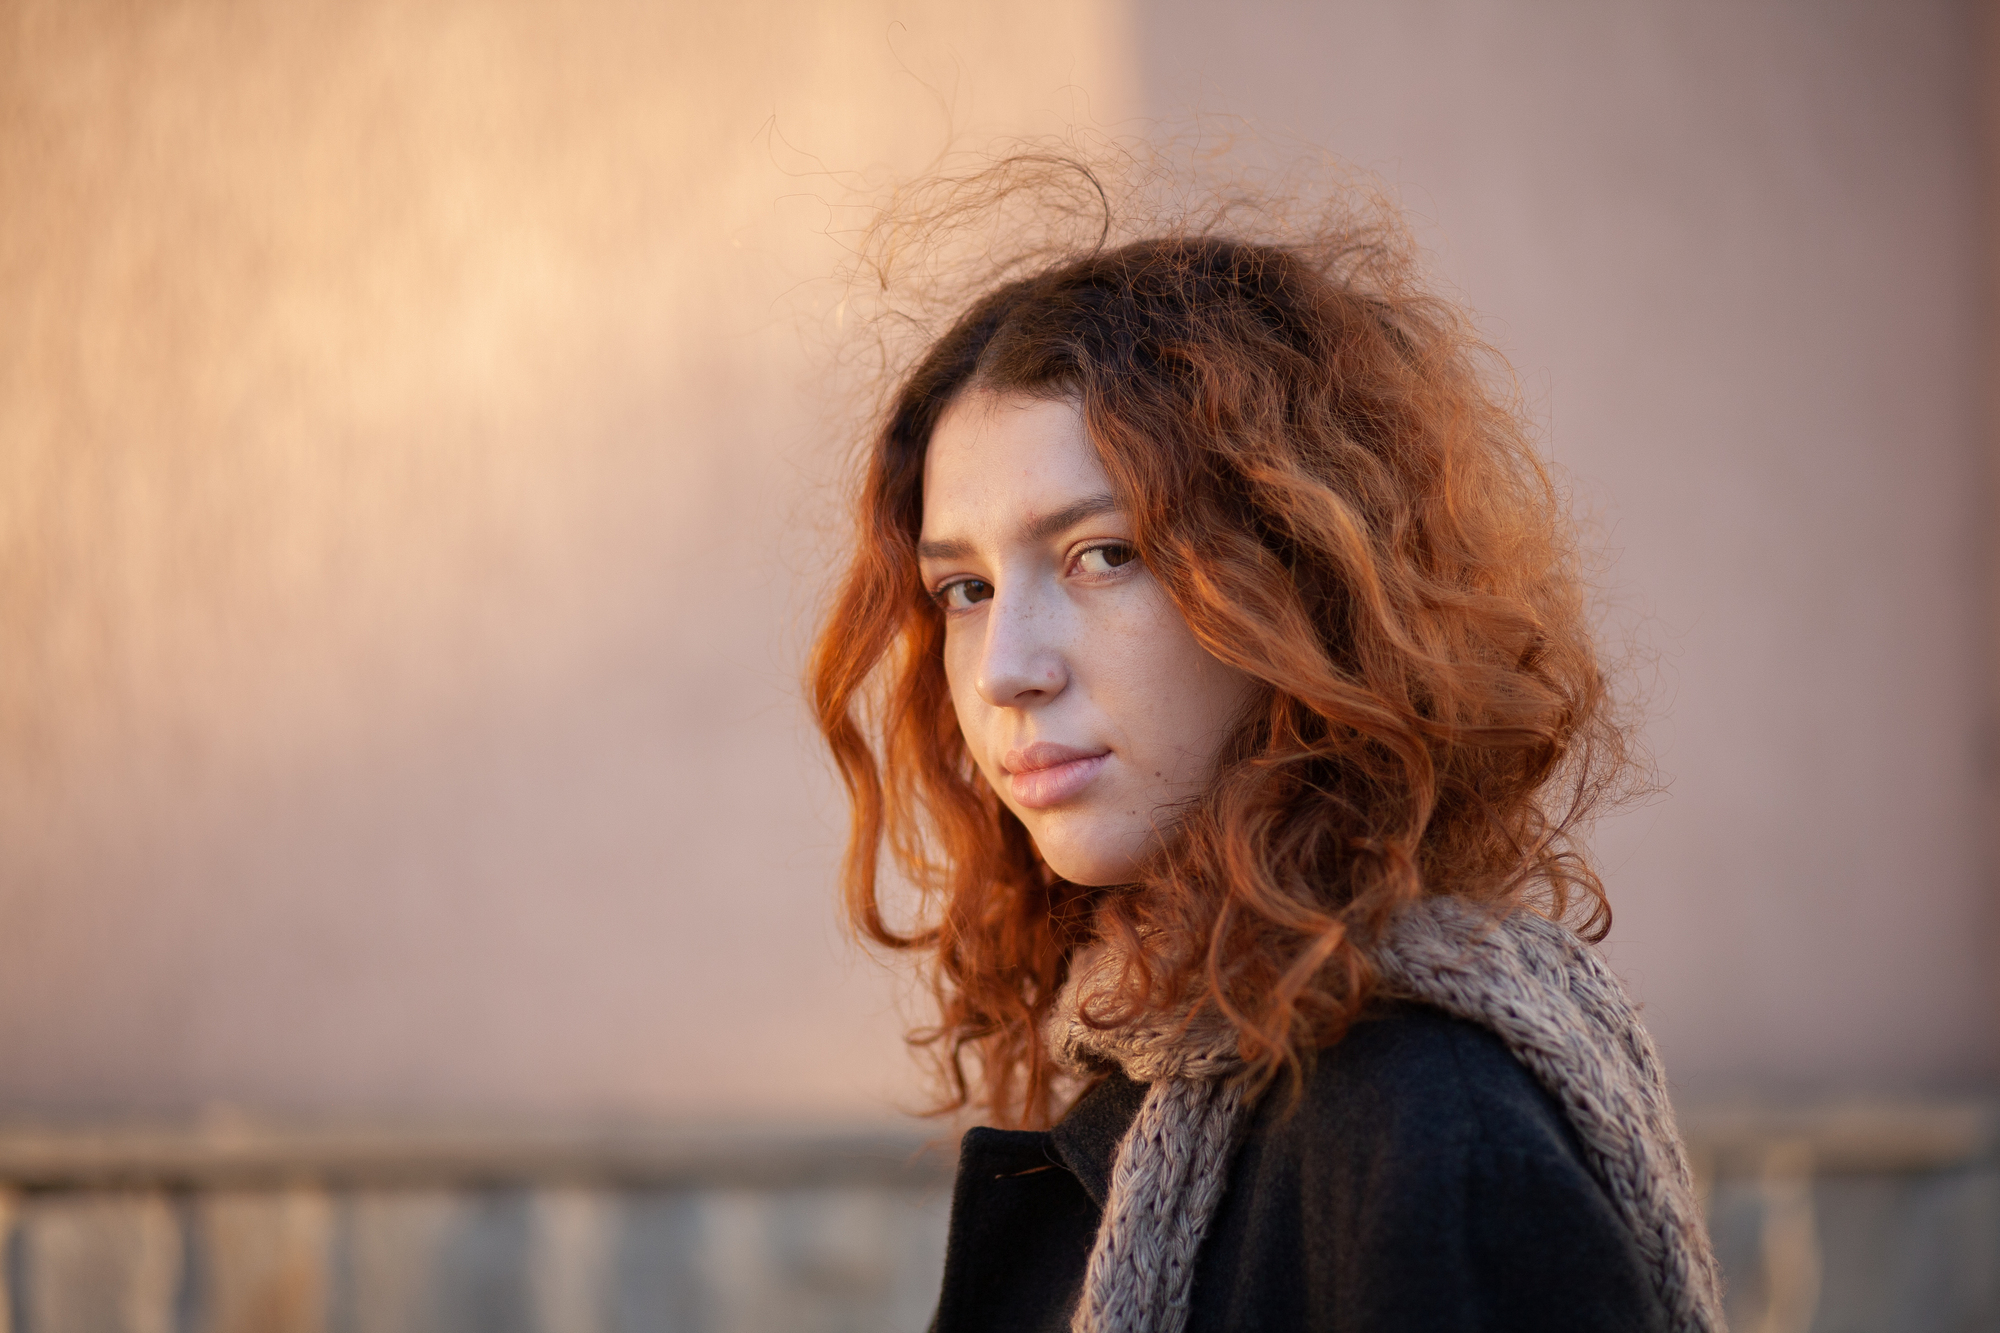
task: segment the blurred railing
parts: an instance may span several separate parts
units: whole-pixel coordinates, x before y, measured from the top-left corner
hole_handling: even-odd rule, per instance
[[[213,1119],[182,1128],[15,1126],[0,1129],[1,1333],[742,1333],[922,1329],[937,1292],[952,1161],[917,1130],[464,1128],[279,1129]],[[2000,1329],[2000,1114],[1985,1102],[1695,1107],[1682,1115],[1727,1281],[1735,1333]]]
[[[936,1299],[952,1163],[914,1131],[465,1129],[283,1130],[214,1122],[186,1129],[19,1126],[0,1131],[0,1229],[6,1236],[0,1327],[6,1333],[594,1333],[923,1329]]]
[[[1699,1105],[1682,1109],[1681,1120],[1725,1276],[1731,1329],[1736,1333],[1923,1333],[1933,1330],[2000,1330],[2000,1107],[1984,1100],[1887,1103],[1841,1102],[1785,1106]]]

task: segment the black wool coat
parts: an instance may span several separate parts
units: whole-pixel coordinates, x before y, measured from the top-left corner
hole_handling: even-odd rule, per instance
[[[1493,1033],[1419,1004],[1381,1004],[1318,1060],[1294,1109],[1281,1083],[1257,1105],[1197,1259],[1188,1332],[1327,1333],[1650,1333],[1668,1326],[1632,1237],[1586,1166],[1573,1131],[1559,1107]],[[1068,1327],[1105,1201],[1115,1149],[1147,1089],[1116,1074],[1091,1089],[1050,1133],[971,1129],[962,1142],[936,1333],[1058,1333]]]

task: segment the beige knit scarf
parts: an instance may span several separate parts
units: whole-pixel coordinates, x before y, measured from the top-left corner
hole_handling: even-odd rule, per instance
[[[1598,956],[1571,931],[1526,910],[1498,919],[1449,898],[1431,898],[1410,909],[1373,956],[1389,994],[1417,1000],[1493,1030],[1564,1109],[1583,1147],[1587,1164],[1632,1232],[1676,1333],[1723,1333],[1719,1280],[1656,1052],[1623,988]],[[1088,1264],[1083,1295],[1071,1323],[1072,1333],[1181,1333],[1187,1322],[1195,1256],[1224,1189],[1231,1152],[1247,1118],[1233,1031],[1217,1021],[1189,1024],[1185,1013],[1110,1031],[1089,1027],[1080,1014],[1117,983],[1120,959],[1102,953],[1086,958],[1060,997],[1045,1033],[1058,1060],[1079,1073],[1117,1068],[1151,1088],[1118,1150],[1104,1214]]]

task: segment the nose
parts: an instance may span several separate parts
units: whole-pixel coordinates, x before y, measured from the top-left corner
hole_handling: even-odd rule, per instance
[[[1031,596],[996,594],[985,622],[986,631],[973,685],[984,702],[995,707],[1031,707],[1054,698],[1068,685],[1069,675],[1054,617]]]

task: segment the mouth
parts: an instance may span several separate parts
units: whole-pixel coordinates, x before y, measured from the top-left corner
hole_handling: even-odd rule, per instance
[[[1000,766],[1006,772],[1011,795],[1019,805],[1033,809],[1055,806],[1073,798],[1093,781],[1109,758],[1109,751],[1091,751],[1039,741],[1025,749],[1008,752]]]

